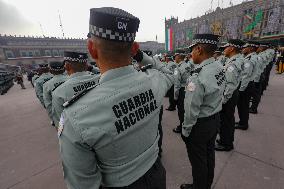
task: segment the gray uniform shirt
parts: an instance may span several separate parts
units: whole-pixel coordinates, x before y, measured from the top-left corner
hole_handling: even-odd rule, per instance
[[[176,100],[178,97],[180,88],[185,87],[187,83],[187,80],[190,75],[191,72],[194,68],[193,64],[191,62],[187,63],[183,61],[178,65],[174,71],[174,79],[175,77],[174,90],[175,91],[174,94]]]
[[[63,105],[64,103],[77,93],[89,87],[91,87],[98,83],[99,77],[99,75],[93,75],[89,72],[85,71],[87,72],[79,72],[75,73],[68,77],[66,82],[61,85],[56,89],[54,91],[52,95],[53,96],[52,103],[52,108],[53,122],[54,120],[56,126],[58,125],[60,118],[62,112],[64,108]]]
[[[67,184],[70,189],[98,189],[101,185],[109,187],[120,187],[130,185],[141,177],[152,167],[158,156],[158,140],[159,138],[158,127],[160,107],[162,104],[164,95],[173,83],[172,73],[166,74],[162,72],[168,70],[157,60],[147,57],[143,60],[153,62],[153,67],[159,68],[159,71],[153,69],[149,69],[145,72],[137,72],[132,65],[110,70],[102,74],[98,86],[90,91],[64,110],[61,118],[60,125],[62,132],[59,138],[64,173]]]
[[[254,81],[257,82],[259,82],[261,77],[261,75],[263,72],[266,66],[266,62],[268,61],[265,53],[263,52],[262,52],[258,54],[255,54],[257,64],[256,62],[256,69],[257,69]]]
[[[32,78],[32,83],[35,84],[35,82],[39,77],[39,75],[34,75]]]
[[[249,55],[244,58],[244,62],[241,76],[241,85],[239,91],[245,91],[245,90],[250,82],[253,81],[253,71],[255,66],[254,62],[251,61],[251,55]]]
[[[244,58],[249,59],[253,66],[252,76],[251,81],[254,81],[258,72],[258,65],[257,65],[258,63],[257,54],[254,52],[249,54]]]
[[[173,72],[174,72],[174,71],[177,66],[177,64],[175,62],[171,61],[170,61],[167,63],[166,64],[167,69],[168,69]]]
[[[53,91],[67,80],[67,76],[62,74],[58,75],[54,75],[54,77],[48,81],[43,85],[43,98],[46,109],[51,120],[53,120],[52,109],[52,95]]]
[[[242,68],[244,61],[244,60],[241,54],[237,54],[228,59],[224,67],[226,81],[225,84],[225,88],[223,96],[223,104],[227,103],[227,102],[232,96],[235,90],[237,90],[241,80]]]
[[[211,58],[204,61],[195,68],[195,70],[199,70],[199,73],[194,73],[189,77],[187,86],[186,87],[186,93],[184,101],[185,105],[185,115],[184,122],[182,128],[182,134],[186,137],[188,137],[191,131],[193,126],[195,125],[198,118],[208,117],[217,113],[221,111],[222,107],[222,98],[224,90],[225,84],[225,76],[223,68],[221,64],[213,59],[215,58]]]
[[[220,55],[217,59],[216,61],[220,63],[220,64],[224,66],[226,62],[228,59],[226,56],[222,55]]]
[[[43,97],[43,87],[44,83],[45,83],[50,80],[53,76],[52,74],[48,73],[44,73],[37,79],[36,80],[34,86],[35,84],[35,91],[38,98],[41,104],[45,107]]]

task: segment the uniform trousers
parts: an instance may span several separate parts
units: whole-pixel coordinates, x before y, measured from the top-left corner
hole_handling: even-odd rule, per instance
[[[220,119],[219,112],[209,117],[201,118],[197,119],[196,123],[193,127],[189,136],[190,137],[182,137],[186,145],[188,155],[192,168],[193,183],[194,189],[210,189],[213,182],[214,177],[215,159],[215,151],[214,149],[215,145],[215,141],[218,129],[220,128]]]
[[[251,109],[256,110],[257,110],[259,104],[261,99],[262,85],[262,81],[261,78],[259,82],[254,82],[254,88],[252,94],[252,102]]]
[[[152,167],[141,177],[136,181],[130,185],[129,186],[121,187],[101,187],[101,189],[166,189],[166,171],[164,167],[161,162],[160,158],[158,156],[158,158]]]
[[[235,110],[236,104],[237,106],[239,92],[238,89],[236,89],[233,94],[231,98],[224,104],[223,103],[222,109],[220,113],[221,125],[219,134],[220,138],[220,144],[221,144],[228,147],[233,147],[234,136],[235,126],[235,115],[234,117]]]
[[[181,89],[180,87],[178,99],[177,101],[178,115],[180,123],[179,126],[182,126],[182,124],[184,121],[184,112],[185,114],[184,105],[185,91],[185,87],[182,87]]]
[[[270,62],[268,66],[267,67],[266,78],[265,82],[265,86],[264,90],[266,90],[267,85],[268,87],[270,76],[270,74],[273,67],[273,62]]]
[[[162,151],[162,143],[163,137],[162,122],[163,110],[163,106],[161,106],[159,115],[159,119],[158,130],[160,137],[158,142],[159,150],[159,154],[162,155],[160,154]]]
[[[176,106],[176,102],[174,98],[174,84],[169,90],[167,94],[168,94],[169,100],[169,108],[172,109],[170,108],[175,108]]]
[[[237,106],[238,110],[239,120],[239,124],[243,126],[248,126],[249,115],[249,111],[250,99],[252,95],[252,91],[254,87],[254,82],[250,82],[247,87],[244,91],[239,91]]]

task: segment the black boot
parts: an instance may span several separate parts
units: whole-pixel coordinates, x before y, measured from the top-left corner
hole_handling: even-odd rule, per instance
[[[193,189],[193,184],[182,184],[181,186],[180,184],[180,189]]]
[[[173,129],[173,132],[177,133],[181,133],[182,131],[182,130],[181,126],[177,126],[177,127]]]
[[[242,125],[238,123],[235,124],[235,129],[246,130],[248,129],[248,125]]]

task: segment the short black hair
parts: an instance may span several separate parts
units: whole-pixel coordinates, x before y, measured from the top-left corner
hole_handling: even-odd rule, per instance
[[[66,61],[65,62],[65,63],[69,63],[74,71],[79,72],[86,71],[87,69],[87,63],[78,62]]]
[[[217,45],[209,44],[198,44],[204,51],[205,53],[213,56],[215,52],[217,49]]]
[[[65,71],[65,69],[58,70],[54,70],[50,69],[50,73],[54,75],[59,75],[64,73]]]
[[[130,58],[131,54],[131,49],[133,42],[129,42],[113,41],[107,40],[100,38],[94,36],[94,38],[97,43],[99,47],[101,52],[105,55],[111,58],[114,58],[124,56],[122,57],[129,56]]]

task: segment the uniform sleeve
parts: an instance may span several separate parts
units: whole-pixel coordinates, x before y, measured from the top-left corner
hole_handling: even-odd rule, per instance
[[[80,133],[74,129],[72,121],[68,120],[61,121],[61,124],[63,124],[63,129],[61,135],[59,136],[60,152],[61,156],[64,175],[64,179],[67,185],[68,189],[100,189],[102,177],[98,167],[97,162],[96,155],[93,149],[85,143],[81,137]],[[67,116],[64,111],[63,117],[70,117],[70,115]]]
[[[226,72],[225,71],[225,76],[226,80],[224,93],[223,94],[224,98],[223,103],[224,104],[231,98],[235,90],[237,89],[238,85],[238,76],[236,68],[232,66],[229,66]]]
[[[186,95],[184,100],[185,112],[185,117],[184,122],[182,128],[182,135],[186,137],[188,137],[189,136],[193,126],[195,125],[199,115],[200,111],[200,106],[202,105],[205,92],[205,89],[201,82],[196,78],[194,80],[190,82],[186,88]]]
[[[43,99],[45,107],[50,118],[51,120],[52,118],[52,101],[51,92],[48,87],[48,83],[45,83],[43,86]]]
[[[177,67],[174,71],[174,99],[178,99],[179,93],[180,87],[181,89],[181,72],[179,68]]]
[[[53,94],[52,105],[52,115],[53,121],[54,121],[56,126],[58,126],[59,120],[60,120],[60,116],[63,111],[63,105],[64,101],[62,97],[57,93],[57,90],[55,90]]]
[[[143,54],[143,59],[141,63],[138,64],[145,65],[149,65],[149,64],[153,66],[153,69],[155,69],[159,71],[160,73],[160,77],[161,87],[165,94],[167,92],[174,83],[174,76],[173,72],[166,68],[166,65],[161,62],[156,58],[154,58],[147,56],[144,52]]]
[[[244,65],[244,69],[242,73],[241,84],[239,91],[244,91],[247,87],[249,83],[252,79],[251,79],[253,71],[253,66],[251,62],[249,61],[251,60],[245,59]]]
[[[41,104],[45,107],[43,99],[43,89],[41,85],[39,84],[41,83],[37,83],[35,87],[36,89],[37,96]]]

